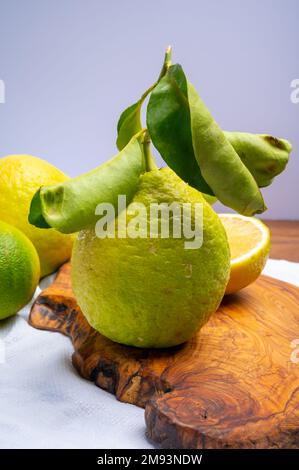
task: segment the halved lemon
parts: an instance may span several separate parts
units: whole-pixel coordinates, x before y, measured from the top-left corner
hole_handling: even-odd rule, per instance
[[[248,217],[237,214],[218,214],[223,224],[226,231],[231,253],[231,268],[230,279],[226,289],[226,294],[231,294],[245,287],[255,281],[261,273],[265,265],[269,255],[270,245],[270,233],[268,227],[258,219],[252,217]]]

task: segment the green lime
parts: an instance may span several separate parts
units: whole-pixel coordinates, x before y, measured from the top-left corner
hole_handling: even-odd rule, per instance
[[[133,217],[134,205],[142,203],[147,209],[154,203],[163,203],[170,204],[175,202],[181,206],[186,203],[195,208],[195,203],[201,203],[203,208],[203,245],[197,249],[186,249],[184,238],[175,238],[172,232],[169,238],[154,237],[138,238],[122,237],[125,233],[119,230],[114,238],[100,238],[96,236],[94,227],[80,233],[74,245],[72,260],[72,280],[74,292],[79,305],[91,326],[108,338],[117,342],[138,347],[166,347],[179,344],[187,340],[206,323],[212,313],[216,311],[222,299],[229,278],[230,266],[230,254],[226,234],[220,219],[198,191],[190,187],[168,168],[148,172],[141,176],[139,190],[126,210],[127,222],[126,231]],[[141,226],[146,227],[149,223],[149,209],[140,222]],[[194,213],[192,212],[191,221],[194,226]]]
[[[37,253],[31,241],[20,231],[12,226],[0,221],[0,320],[16,314],[18,310],[28,303],[32,297],[38,284],[40,273],[40,265]]]

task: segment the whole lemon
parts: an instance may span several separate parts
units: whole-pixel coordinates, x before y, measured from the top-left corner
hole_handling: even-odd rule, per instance
[[[0,221],[0,320],[16,314],[18,310],[28,303],[32,297],[38,284],[40,273],[40,265],[37,253],[32,243],[21,231],[10,225]]]
[[[201,327],[207,322],[211,314],[216,311],[223,297],[229,277],[230,267],[230,254],[226,234],[220,219],[198,191],[190,187],[168,168],[148,172],[141,176],[139,189],[132,202],[126,209],[126,226],[119,230],[116,223],[116,238],[100,238],[96,236],[94,227],[80,232],[74,246],[72,258],[72,285],[78,303],[91,326],[108,338],[117,342],[138,347],[168,347],[185,342]],[[139,225],[147,228],[151,222],[149,214],[151,205],[164,203],[169,204],[174,202],[183,207],[184,202],[194,208],[196,203],[202,203],[203,225],[203,245],[197,249],[187,249],[184,237],[176,238],[172,231],[169,238],[156,237],[132,238],[125,236],[136,212],[136,204],[141,204],[148,209],[146,213],[140,216]],[[195,224],[195,212],[191,210],[191,226]]]
[[[64,262],[70,258],[72,249],[73,239],[72,235],[65,235],[60,233],[54,229],[44,230],[31,225],[28,221],[28,217],[31,200],[34,194],[40,186],[53,184],[65,181],[69,178],[62,172],[44,160],[30,155],[11,155],[0,159],[0,219],[18,228],[32,241],[39,255],[41,268],[41,275],[42,277],[54,271]]]

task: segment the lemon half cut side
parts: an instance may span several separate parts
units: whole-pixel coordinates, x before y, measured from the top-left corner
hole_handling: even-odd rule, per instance
[[[257,218],[243,216],[239,214],[218,214],[224,226],[227,235],[231,253],[231,268],[230,279],[226,289],[226,294],[231,294],[247,286],[256,280],[262,272],[268,258],[270,249],[270,232],[267,226]]]

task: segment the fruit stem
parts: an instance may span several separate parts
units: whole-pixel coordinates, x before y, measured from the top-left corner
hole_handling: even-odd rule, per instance
[[[172,47],[169,45],[166,50],[165,53],[163,65],[159,76],[157,81],[150,87],[144,92],[139,101],[139,106],[140,110],[144,101],[151,92],[152,92],[159,82],[167,72],[172,62]],[[151,171],[157,169],[157,166],[153,156],[150,150],[150,146],[151,142],[150,135],[147,129],[145,129],[142,142],[145,162],[146,171]]]
[[[145,161],[145,167],[147,172],[157,169],[157,166],[153,157],[151,153],[150,148],[151,141],[150,136],[148,130],[145,130],[142,143]]]
[[[151,171],[157,169],[157,166],[153,156],[150,150],[150,146],[151,142],[150,135],[147,128],[144,133],[142,144],[143,146],[143,152],[144,154],[146,171]],[[163,65],[159,76],[157,81],[143,94],[140,100],[140,107],[146,98],[153,90],[161,79],[167,72],[172,62],[172,47],[169,45],[166,50],[165,53]]]

